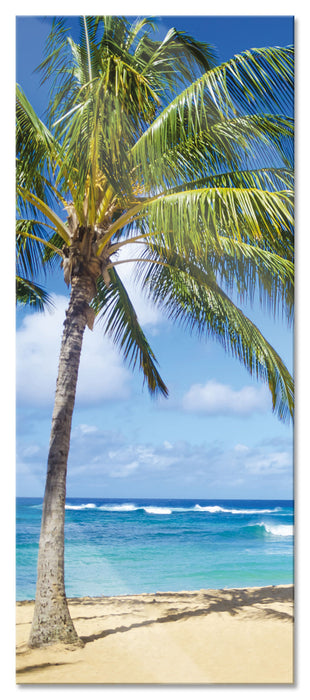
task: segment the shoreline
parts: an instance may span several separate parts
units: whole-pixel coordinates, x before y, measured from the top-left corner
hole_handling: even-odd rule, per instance
[[[60,643],[40,649],[28,649],[27,644],[34,604],[33,600],[16,602],[17,684],[191,684],[272,683],[293,684],[293,584],[259,587],[216,589],[202,589],[198,591],[160,592],[111,596],[68,598],[69,609],[77,631],[84,643],[84,648],[73,648]]]
[[[162,596],[197,595],[201,593],[215,592],[220,594],[223,593],[235,591],[253,591],[265,589],[281,589],[290,588],[294,589],[294,583],[288,583],[284,584],[268,584],[260,586],[237,586],[211,589],[187,589],[175,591],[165,591],[147,592],[143,591],[139,593],[128,593],[111,595],[89,596],[67,596],[67,600],[69,604],[73,604],[76,602],[81,602],[89,600],[98,601],[98,602],[116,599],[123,599]],[[34,598],[30,599],[26,599],[16,600],[16,606],[27,604],[34,604],[35,600]]]
[[[66,596],[68,603],[73,604],[78,601],[82,603],[87,600],[99,601],[104,601],[116,599],[123,599],[160,596],[196,595],[202,593],[215,592],[219,594],[234,591],[247,591],[269,589],[281,589],[292,588],[294,591],[294,582],[289,583],[267,584],[256,586],[230,586],[221,588],[195,589],[188,589],[157,591],[142,591],[138,593],[124,593],[95,595],[73,596]],[[15,600],[16,607],[17,606],[36,603],[34,598],[26,599]]]

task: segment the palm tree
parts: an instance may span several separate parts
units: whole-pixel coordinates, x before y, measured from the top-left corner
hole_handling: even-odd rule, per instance
[[[46,57],[40,67],[44,80],[53,80],[46,124],[38,118],[21,88],[17,87],[17,139],[18,249],[28,273],[36,272],[34,262],[60,263],[71,294],[64,324],[50,442],[39,551],[35,611],[29,645],[36,646],[59,640],[79,644],[67,607],[64,583],[64,522],[67,460],[82,341],[86,325],[92,329],[96,315],[104,321],[104,331],[111,336],[131,366],[139,365],[151,394],[168,394],[156,361],[116,267],[131,259],[143,291],[174,320],[199,333],[213,336],[251,372],[269,385],[274,410],[283,421],[293,414],[293,385],[291,376],[277,353],[231,298],[234,289],[241,300],[252,298],[257,288],[261,302],[293,319],[292,119],[288,116],[293,97],[293,60],[291,48],[261,48],[245,52],[216,67],[212,48],[172,29],[162,42],[152,39],[153,22],[146,17],[131,24],[123,17],[82,17],[80,44],[69,38],[63,18],[55,21],[48,40]]]

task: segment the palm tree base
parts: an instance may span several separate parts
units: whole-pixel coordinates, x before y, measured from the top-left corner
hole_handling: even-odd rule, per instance
[[[65,620],[62,616],[57,620],[53,619],[53,616],[49,616],[49,619],[37,617],[33,622],[31,633],[28,642],[28,646],[31,648],[36,648],[50,645],[60,643],[76,647],[84,647],[84,643],[77,634],[69,614],[65,610]]]

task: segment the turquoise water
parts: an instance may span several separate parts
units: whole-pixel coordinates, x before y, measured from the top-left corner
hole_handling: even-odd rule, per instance
[[[68,498],[66,506],[65,551],[65,569],[66,591],[68,597],[115,595],[162,591],[195,590],[203,588],[223,588],[287,584],[293,582],[293,501],[163,500],[139,499],[126,501],[122,499]],[[34,599],[35,594],[36,568],[42,506],[42,499],[17,498],[17,514],[16,536],[17,543],[16,576],[16,600]]]

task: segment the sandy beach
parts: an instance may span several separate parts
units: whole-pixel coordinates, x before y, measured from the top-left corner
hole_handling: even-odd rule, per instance
[[[77,631],[84,643],[84,648],[72,648],[62,645],[52,645],[43,649],[28,649],[27,643],[33,611],[33,602],[18,602],[16,606],[17,684],[203,684],[274,683],[291,684],[293,680],[293,585],[240,589],[202,590],[195,592],[163,593],[94,598],[69,598],[70,611]]]

